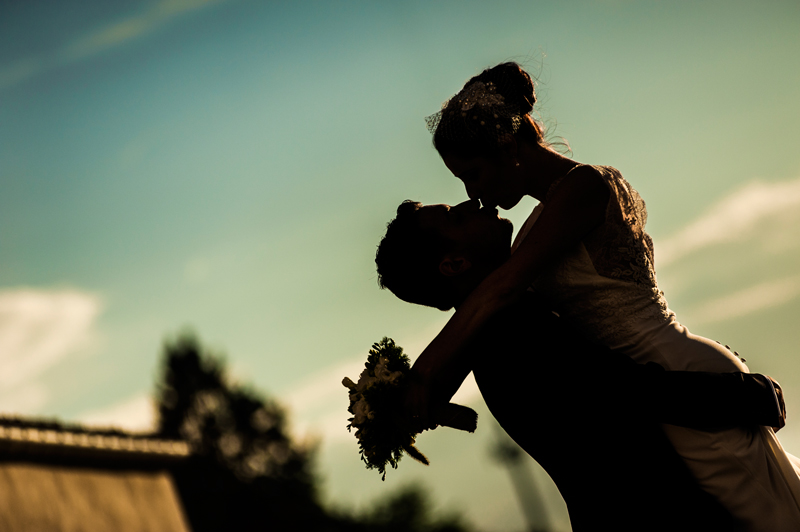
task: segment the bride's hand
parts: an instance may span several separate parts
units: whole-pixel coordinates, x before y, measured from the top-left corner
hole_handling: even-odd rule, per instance
[[[431,390],[430,382],[419,373],[412,368],[408,376],[407,386],[403,405],[404,409],[404,416],[409,426],[409,431],[415,433],[419,433],[425,430],[436,428],[436,424],[432,422],[430,412]]]

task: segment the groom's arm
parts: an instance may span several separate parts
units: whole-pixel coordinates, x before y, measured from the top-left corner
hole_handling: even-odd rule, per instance
[[[745,425],[763,425],[779,429],[785,425],[785,407],[780,386],[768,376],[738,372],[720,373],[681,371],[666,371],[656,363],[637,364],[627,357],[614,353],[608,353],[609,359],[608,371],[604,376],[607,380],[603,387],[616,404],[625,405],[623,412],[647,417],[664,423],[699,428],[720,428]],[[611,357],[619,357],[616,362],[611,362]]]
[[[751,425],[783,427],[785,414],[780,387],[768,377],[756,374],[667,371],[655,363],[638,364],[622,354],[585,342],[559,318],[554,315],[535,298],[526,298],[491,321],[473,344],[471,361],[474,368],[497,382],[503,381],[516,386],[544,386],[552,389],[555,405],[567,394],[578,395],[587,409],[603,404],[603,415],[617,420],[644,419],[697,428],[716,428]],[[569,413],[564,411],[564,422],[568,421]],[[575,402],[563,401],[568,404],[575,408]]]

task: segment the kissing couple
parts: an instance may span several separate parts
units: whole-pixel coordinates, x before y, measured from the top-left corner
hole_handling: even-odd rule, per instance
[[[536,101],[533,80],[517,63],[502,63],[475,76],[435,114],[426,119],[435,147],[452,174],[463,182],[470,200],[453,207],[404,201],[375,254],[380,284],[405,301],[456,312],[414,363],[404,403],[407,419],[417,432],[436,426],[437,405],[447,402],[471,370],[489,408],[508,434],[550,474],[567,504],[573,530],[675,530],[800,531],[800,460],[784,451],[775,434],[785,418],[781,389],[771,378],[750,373],[742,359],[721,344],[691,333],[669,308],[656,282],[653,242],[645,230],[647,215],[644,201],[615,167],[584,165],[560,154],[546,141],[543,126],[530,116]],[[526,194],[540,200],[512,244],[511,223],[498,216],[496,208],[512,209]]]

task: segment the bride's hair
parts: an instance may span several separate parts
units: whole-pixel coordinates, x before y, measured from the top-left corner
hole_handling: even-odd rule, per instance
[[[512,134],[516,139],[546,145],[543,125],[535,120],[531,115],[536,99],[534,83],[530,75],[515,62],[506,62],[485,70],[467,81],[461,91],[444,104],[442,111],[426,119],[429,128],[433,134],[433,143],[440,155],[450,154],[464,156],[493,156],[501,152],[504,139]]]

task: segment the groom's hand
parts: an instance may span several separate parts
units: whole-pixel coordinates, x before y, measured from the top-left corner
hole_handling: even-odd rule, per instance
[[[743,377],[750,379],[744,382],[751,394],[747,403],[756,419],[763,419],[759,424],[772,427],[775,433],[785,426],[786,411],[783,393],[780,384],[769,376],[761,374],[743,374]]]
[[[785,426],[786,412],[784,397],[782,391],[781,387],[777,381],[768,376],[765,376],[770,382],[775,391],[775,395],[780,413],[778,426],[772,427],[775,432],[779,431],[779,430]]]

